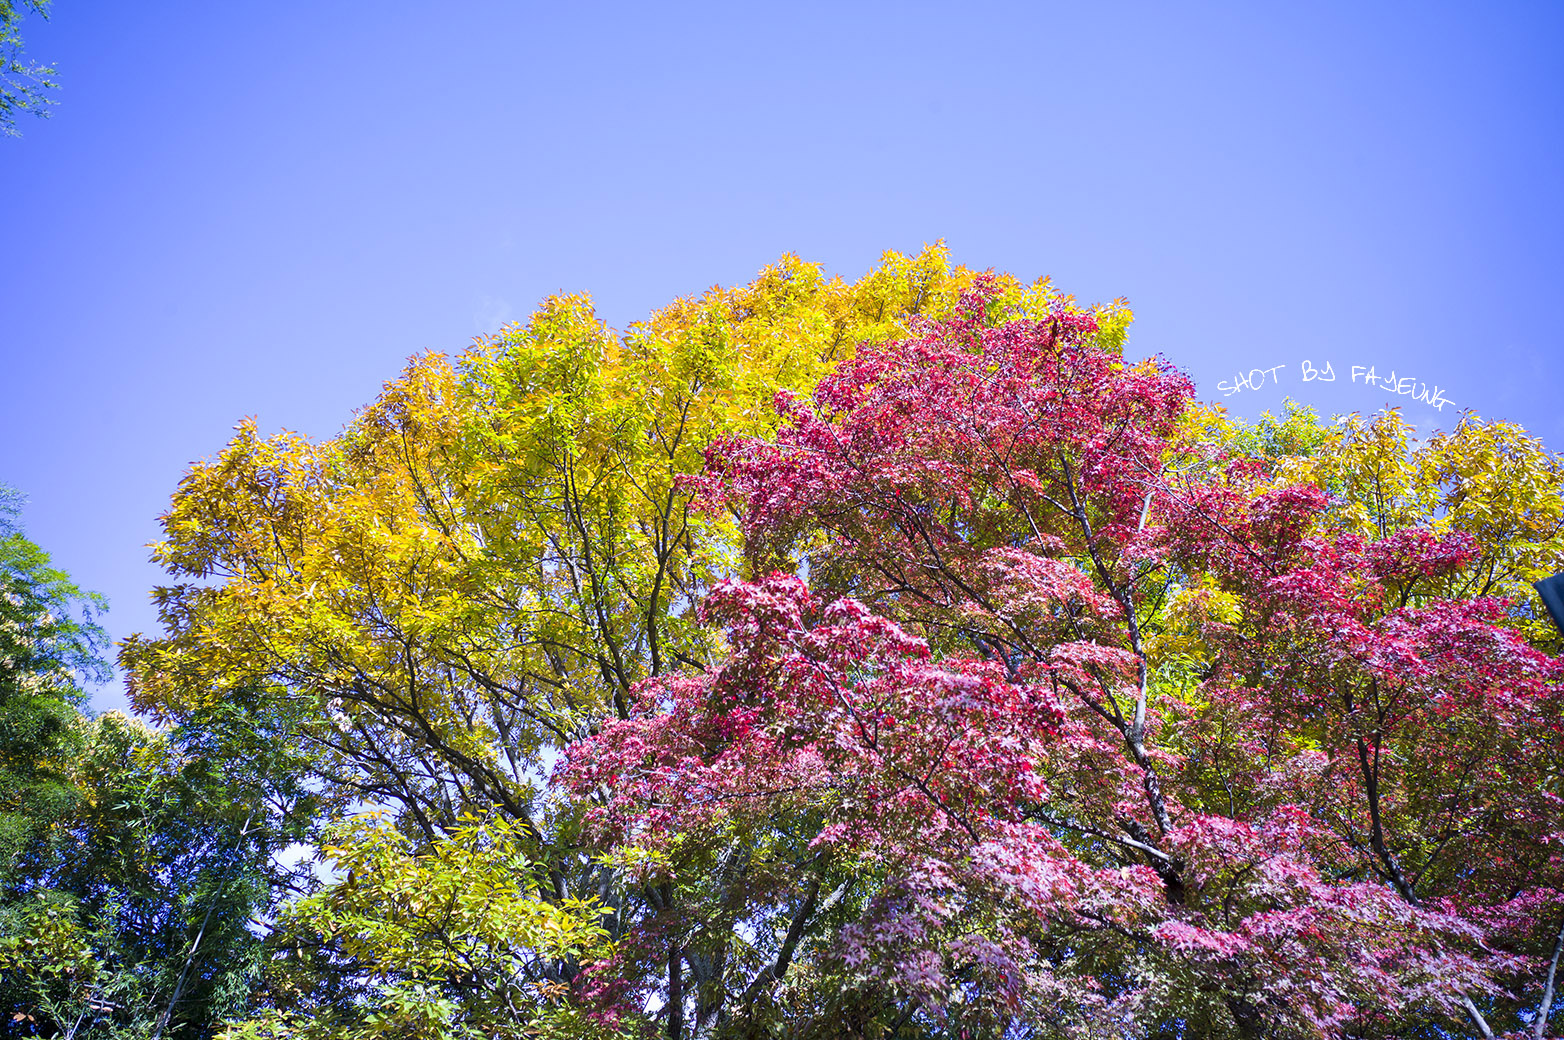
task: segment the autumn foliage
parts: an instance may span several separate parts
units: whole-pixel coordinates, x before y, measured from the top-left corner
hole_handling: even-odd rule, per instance
[[[1124,305],[1086,308],[1048,286],[957,268],[939,248],[887,261],[855,286],[788,258],[747,287],[680,302],[616,337],[581,298],[560,299],[457,362],[420,358],[336,439],[262,438],[253,424],[181,485],[156,554],[179,582],[158,592],[167,631],[125,648],[139,706],[174,721],[241,695],[307,750],[327,855],[339,868],[280,915],[267,1000],[229,1036],[1358,1037],[1548,1035],[1564,911],[1560,813],[1561,648],[1528,583],[1564,567],[1564,464],[1514,427],[1473,418],[1415,448],[1397,415],[1324,424],[1302,409],[1248,427],[1198,403],[1192,382],[1166,359],[1126,360]]]

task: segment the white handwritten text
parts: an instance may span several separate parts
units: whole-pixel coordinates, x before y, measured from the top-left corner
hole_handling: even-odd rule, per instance
[[[1352,383],[1380,389],[1401,396],[1411,396],[1415,400],[1431,405],[1442,412],[1445,405],[1452,404],[1438,385],[1431,387],[1426,383],[1410,376],[1400,376],[1393,370],[1386,376],[1379,376],[1374,366],[1353,365],[1350,371]],[[1219,382],[1216,387],[1227,397],[1243,391],[1259,389],[1269,381],[1273,386],[1280,383],[1279,370],[1285,369],[1287,365],[1276,365],[1268,368],[1253,368],[1245,372],[1239,372],[1231,382]],[[1337,375],[1330,361],[1322,362],[1318,368],[1311,359],[1304,359],[1301,364],[1302,382],[1335,382]]]

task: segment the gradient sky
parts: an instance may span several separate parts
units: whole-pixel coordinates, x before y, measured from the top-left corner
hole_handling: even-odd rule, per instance
[[[1328,414],[1400,404],[1423,430],[1454,425],[1463,409],[1522,423],[1555,449],[1564,448],[1564,343],[1558,318],[1564,247],[1564,4],[598,4],[327,2],[137,3],[58,0],[51,20],[24,23],[31,56],[56,63],[63,86],[53,116],[0,143],[0,479],[27,494],[26,530],[84,585],[107,594],[114,637],[154,626],[146,592],[161,576],[146,560],[158,516],[191,461],[219,450],[239,418],[329,437],[416,351],[458,351],[558,290],[589,290],[615,328],[678,296],[744,280],[786,251],[856,278],[886,249],[909,251],[943,237],[960,263],[1054,280],[1088,301],[1127,296],[1137,314],[1129,352],[1167,355],[1196,379],[1200,394],[1251,418],[1289,395]],[[1440,387],[1443,411],[1350,379],[1355,364]],[[1280,366],[1263,388],[1223,395],[1238,373]],[[1336,383],[1302,382],[1303,360],[1332,363]],[[94,695],[99,710],[125,703],[113,685]]]

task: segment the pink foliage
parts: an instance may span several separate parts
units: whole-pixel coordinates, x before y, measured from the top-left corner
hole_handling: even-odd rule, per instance
[[[1255,462],[1215,459],[1174,472],[1176,421],[1192,396],[1189,380],[1162,362],[1131,365],[1096,344],[1089,314],[986,324],[992,301],[978,288],[958,320],[924,326],[914,339],[860,350],[805,400],[778,398],[785,426],[776,440],[716,444],[700,484],[708,506],[738,509],[755,564],[785,568],[757,581],[724,583],[703,608],[726,631],[730,656],[707,673],[660,676],[640,685],[634,715],[572,748],[560,776],[592,805],[585,824],[601,848],[625,855],[638,885],[673,884],[689,863],[728,863],[709,850],[754,846],[781,860],[683,910],[691,919],[764,922],[811,936],[813,956],[855,986],[911,999],[928,1021],[1045,1022],[1060,1035],[1147,1031],[1175,1020],[1215,1035],[1376,1036],[1407,1020],[1458,1028],[1536,974],[1534,921],[1555,920],[1564,901],[1553,758],[1559,745],[1559,666],[1498,625],[1502,604],[1411,594],[1474,560],[1471,540],[1408,529],[1373,542],[1331,528],[1326,494],[1311,485],[1252,493]],[[1240,621],[1203,626],[1209,659],[1180,671],[1152,659],[1146,642],[1172,587],[1197,575],[1237,599]],[[814,909],[839,878],[830,914]],[[646,936],[671,919],[649,916]]]

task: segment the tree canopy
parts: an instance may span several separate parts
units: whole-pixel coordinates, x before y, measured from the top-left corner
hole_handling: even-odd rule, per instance
[[[1205,405],[1171,360],[1126,358],[1127,304],[1086,306],[1049,284],[960,267],[937,245],[913,257],[891,253],[854,284],[787,256],[746,285],[679,300],[619,333],[604,327],[587,296],[561,296],[458,357],[419,356],[333,439],[264,434],[253,419],[177,488],[153,554],[171,577],[155,594],[164,630],[127,640],[120,651],[135,706],[223,788],[226,844],[206,845],[207,892],[243,872],[260,909],[245,1000],[188,1025],[234,1037],[1400,1037],[1548,1035],[1564,922],[1560,813],[1560,642],[1529,584],[1564,567],[1564,462],[1516,426],[1467,415],[1455,429],[1419,440],[1397,412],[1325,422],[1301,406],[1248,425]],[[299,838],[321,859],[311,875],[279,871],[275,853]]]

